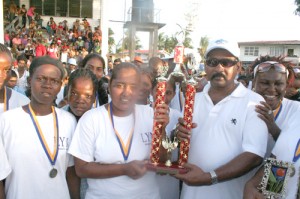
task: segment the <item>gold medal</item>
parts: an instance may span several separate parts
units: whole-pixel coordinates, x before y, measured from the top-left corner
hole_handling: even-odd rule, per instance
[[[53,170],[52,168],[49,174],[50,178],[55,178],[56,177],[58,172],[57,169],[53,168]]]

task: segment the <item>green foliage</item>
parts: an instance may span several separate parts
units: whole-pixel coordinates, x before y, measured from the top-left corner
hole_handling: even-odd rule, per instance
[[[163,34],[165,33],[159,33],[158,38],[158,49],[160,50],[164,50],[168,52],[169,53],[173,52],[173,51],[175,47],[178,43],[177,39],[176,39],[175,35],[179,34],[178,33],[174,33],[176,34],[170,36],[166,35]],[[185,33],[185,39],[183,43],[183,45],[187,48],[193,48],[192,43],[192,39],[190,37],[190,33],[191,32],[187,31]]]
[[[200,48],[199,46],[198,51],[201,57],[201,61],[203,64],[204,60],[204,56],[207,48],[209,44],[209,39],[206,35],[205,37],[201,37],[200,42]]]
[[[295,3],[297,7],[295,11],[295,14],[300,16],[300,0],[295,0]]]

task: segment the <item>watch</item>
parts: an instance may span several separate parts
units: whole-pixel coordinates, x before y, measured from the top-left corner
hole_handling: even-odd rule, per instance
[[[211,171],[209,172],[211,176],[211,181],[212,185],[217,184],[218,183],[218,179],[217,175],[215,171]]]

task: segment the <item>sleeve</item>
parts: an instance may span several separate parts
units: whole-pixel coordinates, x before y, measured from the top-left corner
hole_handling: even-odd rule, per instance
[[[245,125],[243,129],[243,144],[242,142],[243,151],[253,153],[261,157],[264,157],[266,152],[267,146],[268,136],[268,132],[267,127],[264,121],[260,119],[255,111],[255,107],[256,103],[252,101],[248,106],[246,118],[245,123]]]
[[[11,168],[9,164],[5,150],[3,145],[2,134],[4,132],[2,132],[4,128],[3,129],[2,123],[3,125],[3,121],[4,120],[0,119],[0,125],[1,129],[0,136],[0,181],[6,178],[11,172]]]
[[[72,118],[71,127],[70,126],[71,132],[71,141],[70,141],[71,143],[74,135],[74,133],[77,123],[76,120],[73,116]],[[70,157],[68,157],[69,159],[68,163],[68,167],[70,167],[74,166],[75,162],[74,164],[74,157],[70,154],[66,154]],[[68,144],[70,144],[69,142]]]
[[[68,152],[75,157],[87,162],[91,162],[94,161],[94,145],[96,136],[95,135],[95,131],[93,121],[93,116],[92,112],[89,111],[83,115],[80,119],[78,123]]]

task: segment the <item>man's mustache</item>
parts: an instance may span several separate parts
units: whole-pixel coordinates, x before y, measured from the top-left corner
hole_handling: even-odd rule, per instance
[[[226,81],[226,76],[222,73],[216,73],[211,76],[211,80],[215,79],[213,78],[223,77]]]

